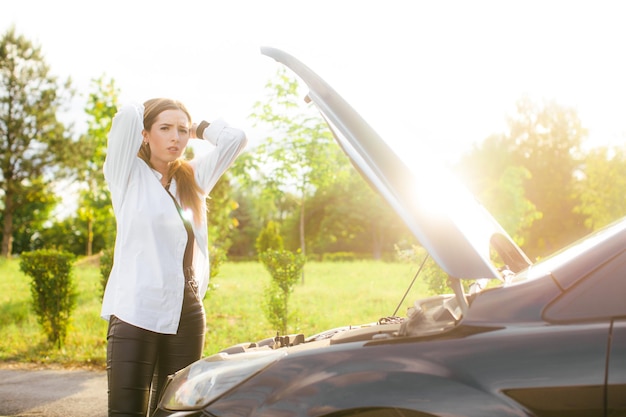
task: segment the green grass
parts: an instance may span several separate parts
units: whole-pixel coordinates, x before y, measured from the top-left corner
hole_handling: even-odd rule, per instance
[[[64,347],[60,349],[50,346],[38,323],[31,306],[30,278],[19,271],[19,261],[0,259],[0,363],[52,366],[104,368],[106,353],[106,336],[107,322],[99,317],[101,297],[98,262],[78,261],[73,273],[79,294]],[[339,326],[369,323],[393,314],[418,266],[406,264],[372,261],[340,263],[308,262],[305,267],[304,283],[297,284],[289,302],[290,309],[298,318],[290,323],[290,333],[302,333],[307,336]],[[209,355],[229,346],[244,342],[255,341],[274,336],[277,332],[269,324],[263,308],[265,288],[271,277],[261,264],[253,262],[227,263],[221,266],[220,275],[213,280],[214,290],[210,291],[204,301],[207,319],[207,330],[204,354]],[[402,316],[415,299],[426,295],[426,285],[418,281],[396,315]]]

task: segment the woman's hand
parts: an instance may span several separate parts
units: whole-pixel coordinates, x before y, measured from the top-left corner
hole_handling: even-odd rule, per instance
[[[190,130],[190,139],[197,138],[196,133],[197,128],[197,124],[196,123],[192,123]]]

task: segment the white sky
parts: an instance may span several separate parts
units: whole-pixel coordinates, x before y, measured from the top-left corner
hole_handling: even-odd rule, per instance
[[[554,99],[560,104],[575,107],[594,144],[619,144],[626,138],[626,3],[619,1],[551,1],[545,0],[497,1],[291,0],[169,0],[79,1],[59,0],[0,0],[0,31],[3,35],[12,23],[18,32],[41,46],[53,74],[63,79],[70,75],[80,94],[69,117],[79,120],[92,79],[104,75],[115,79],[124,101],[166,96],[184,101],[195,119],[222,117],[246,130],[253,145],[265,136],[248,117],[255,102],[264,99],[264,87],[277,71],[279,64],[259,53],[259,46],[276,46],[295,56],[319,74],[367,118],[377,115],[373,124],[394,123],[411,127],[414,137],[390,137],[387,141],[413,149],[425,146],[447,159],[491,134],[502,132],[517,100],[525,94],[536,100]]]

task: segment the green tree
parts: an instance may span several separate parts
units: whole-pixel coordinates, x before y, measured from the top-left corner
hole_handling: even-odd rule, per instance
[[[587,233],[588,229],[584,225],[584,216],[575,212],[580,200],[577,194],[576,183],[576,175],[581,165],[580,146],[587,133],[574,109],[562,106],[553,101],[537,105],[525,97],[517,103],[517,114],[509,121],[509,133],[506,139],[511,150],[513,165],[524,167],[531,175],[524,180],[525,194],[543,216],[533,222],[529,230],[526,251],[531,257],[547,255]]]
[[[529,229],[536,220],[541,218],[541,214],[533,203],[527,198],[525,186],[531,174],[524,166],[515,165],[513,150],[508,141],[503,135],[492,135],[463,156],[455,168],[456,173],[477,198],[520,246],[524,246]]]
[[[23,187],[20,194],[15,196],[16,205],[16,209],[13,215],[13,253],[19,253],[41,249],[44,245],[44,234],[42,233],[52,214],[53,210],[60,200],[50,189],[49,184],[45,183],[41,177],[31,180],[28,186]],[[3,217],[3,213],[0,213],[0,222]]]
[[[17,35],[14,28],[10,28],[0,39],[0,195],[2,199],[2,241],[0,256],[9,257],[13,251],[14,223],[16,214],[25,201],[19,198],[37,183],[42,185],[44,189],[52,177],[59,177],[67,156],[71,153],[72,145],[70,135],[66,128],[57,118],[57,113],[64,104],[68,103],[73,94],[70,79],[60,85],[56,77],[51,75],[40,48],[21,35]]]
[[[269,136],[251,155],[252,161],[248,161],[248,169],[253,168],[256,172],[248,176],[260,184],[265,201],[280,202],[284,196],[290,193],[298,193],[300,250],[306,255],[305,223],[306,219],[305,200],[314,190],[332,183],[341,172],[337,170],[337,159],[341,155],[338,147],[334,143],[332,135],[317,111],[313,112],[311,107],[305,108],[300,100],[298,81],[288,76],[282,67],[277,74],[276,80],[268,82],[266,88],[268,92],[266,101],[255,103],[255,111],[252,115],[257,121],[268,125],[277,137]]]
[[[385,253],[393,253],[394,245],[401,241],[415,241],[406,226],[381,195],[374,191],[355,169],[348,165],[346,160],[346,168],[348,175],[330,186],[318,190],[309,202],[309,220],[307,224],[307,234],[310,239],[310,247],[317,253],[340,252],[354,252],[371,254],[374,259],[381,259]]]
[[[240,187],[233,190],[233,198],[237,203],[237,208],[233,211],[233,215],[237,220],[237,229],[232,230],[229,236],[231,243],[228,253],[229,259],[250,259],[254,258],[255,252],[255,240],[262,228],[261,217],[255,207],[258,200],[251,190],[247,188]]]
[[[79,195],[78,217],[85,226],[85,234],[86,242],[85,253],[88,257],[93,254],[94,235],[102,236],[105,247],[113,246],[115,235],[115,221],[112,209],[110,197],[103,174],[103,167],[106,154],[108,133],[118,107],[119,90],[116,86],[113,79],[106,80],[104,75],[92,81],[93,90],[89,95],[85,111],[88,116],[87,125],[88,123],[87,133],[79,139],[79,150],[75,154],[77,158],[77,179],[82,185]]]
[[[586,216],[585,225],[592,230],[596,230],[626,215],[626,166],[626,146],[612,148],[602,147],[593,150],[586,155],[582,172],[583,176],[579,183],[580,197],[580,205],[576,207],[576,211]]]
[[[86,238],[84,234],[85,229],[84,224],[79,224],[80,222],[76,216],[72,216],[59,219],[51,224],[39,230],[36,241],[36,249],[48,248],[71,253],[76,255],[85,253],[84,252]]]
[[[225,260],[228,252],[232,243],[232,236],[239,227],[239,223],[238,219],[234,214],[238,204],[234,196],[230,173],[226,172],[218,181],[211,191],[209,200],[207,198],[208,218],[208,232],[211,268],[210,269],[212,278],[218,275],[220,266]]]

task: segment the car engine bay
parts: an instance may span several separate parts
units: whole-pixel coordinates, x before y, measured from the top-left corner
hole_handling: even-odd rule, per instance
[[[381,318],[375,322],[358,325],[351,325],[330,329],[314,335],[307,337],[300,333],[270,337],[256,342],[245,342],[223,349],[220,353],[234,354],[263,349],[276,349],[299,346],[315,342],[325,341],[330,345],[353,342],[417,336],[427,336],[445,331],[455,326],[461,316],[461,311],[455,295],[439,295],[415,301],[413,306],[408,309],[407,317],[390,316]]]

